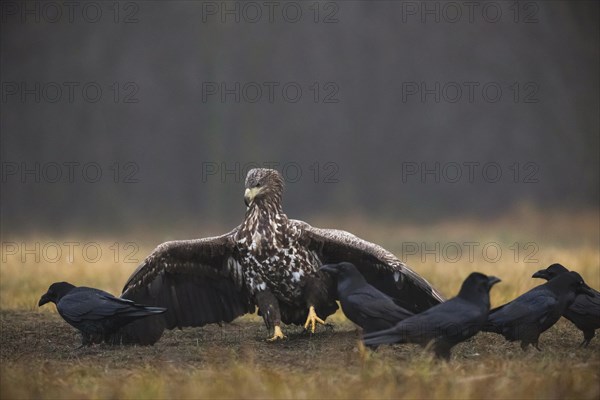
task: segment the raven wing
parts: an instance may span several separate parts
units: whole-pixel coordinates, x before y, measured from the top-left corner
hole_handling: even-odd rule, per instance
[[[315,228],[304,222],[296,220],[290,220],[291,224],[301,231],[299,241],[309,249],[315,253],[323,264],[336,263],[346,261],[354,264],[370,284],[389,296],[400,306],[412,312],[418,313],[444,301],[444,297],[423,278],[388,251],[382,247],[359,238],[351,233],[340,230]]]
[[[574,302],[570,305],[569,310],[577,314],[582,315],[588,315],[598,319],[598,323],[600,326],[600,293],[594,290],[594,296],[590,296],[585,294],[579,294],[576,298]]]
[[[234,255],[234,241],[233,236],[238,228],[222,236],[193,240],[167,242],[158,246],[131,275],[124,287],[122,297],[145,305],[163,307],[167,308],[166,313],[134,322],[123,329],[118,335],[110,339],[114,342],[152,344],[158,340],[165,328],[172,329],[176,327],[201,326],[211,323],[229,322],[239,316],[254,311],[255,307],[245,287],[242,270]]]
[[[424,312],[404,321],[408,324],[399,323],[399,326],[404,325],[406,331],[409,336],[413,335],[417,336],[422,335],[427,336],[428,341],[442,334],[446,335],[455,334],[470,327],[471,324],[480,322],[482,314],[481,308],[459,297],[456,297],[435,308]]]
[[[165,308],[152,307],[148,307],[134,303],[133,301],[116,297],[104,291],[98,289],[85,287],[77,287],[71,291],[58,302],[57,307],[60,314],[66,319],[72,322],[92,321],[96,321],[112,317],[139,317],[164,312]]]
[[[415,315],[400,322],[394,327],[387,330],[366,334],[364,338],[367,345],[375,345],[395,343],[414,343],[425,345],[431,341],[444,337],[468,337],[477,332],[485,320],[481,308],[459,298],[455,297],[436,307]]]
[[[393,325],[397,323],[401,320],[409,317],[414,314],[409,311],[404,309],[395,304],[391,298],[383,298],[367,291],[355,291],[355,292],[347,296],[346,300],[352,307],[355,312],[365,319],[381,319]]]
[[[510,327],[528,324],[544,325],[558,302],[554,293],[549,290],[540,287],[540,289],[530,291],[520,296],[514,300],[504,305],[490,311],[488,322],[495,326]]]
[[[134,306],[133,301],[117,298],[108,293],[98,289],[83,287],[76,287],[58,301],[57,308],[60,314],[67,319],[74,322],[80,322],[86,320],[98,320],[115,315]]]

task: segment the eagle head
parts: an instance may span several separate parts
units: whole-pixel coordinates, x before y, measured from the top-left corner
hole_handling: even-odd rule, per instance
[[[254,203],[265,201],[269,203],[280,204],[284,186],[283,176],[276,170],[261,168],[250,169],[247,175],[245,182],[245,187],[244,200],[247,207]]]

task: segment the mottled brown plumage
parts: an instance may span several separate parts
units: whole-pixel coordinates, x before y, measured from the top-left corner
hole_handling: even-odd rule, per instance
[[[386,250],[344,231],[315,228],[304,222],[289,219],[283,212],[281,203],[284,185],[282,177],[277,171],[268,169],[253,169],[247,174],[244,199],[248,208],[241,225],[225,235],[205,239],[169,242],[160,245],[132,274],[125,286],[123,297],[147,304],[165,307],[169,310],[162,316],[152,317],[131,325],[113,340],[148,344],[156,342],[165,328],[204,325],[210,323],[228,322],[258,307],[268,329],[275,329],[274,339],[284,338],[280,328],[281,323],[298,324],[313,327],[337,310],[335,285],[330,276],[318,270],[322,264],[346,261],[353,262],[370,284],[392,297],[399,305],[413,312],[419,312],[443,301],[443,297],[426,281]]]

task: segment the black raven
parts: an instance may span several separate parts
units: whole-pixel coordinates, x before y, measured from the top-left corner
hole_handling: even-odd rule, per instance
[[[388,296],[368,283],[364,277],[352,263],[346,262],[335,264],[326,264],[319,269],[333,274],[337,279],[337,295],[343,311],[347,318],[362,328],[365,333],[373,332],[391,328],[399,322],[413,315],[413,313],[399,306]]]
[[[102,290],[85,287],[78,287],[66,282],[56,282],[51,285],[46,293],[39,299],[38,307],[50,302],[55,303],[59,314],[70,324],[82,333],[82,347],[107,340],[109,336],[120,328],[137,319],[165,312],[167,308],[152,307],[136,304],[132,301],[116,297]]]
[[[457,296],[447,301],[402,321],[392,328],[385,330],[364,335],[365,344],[370,346],[375,345],[394,343],[414,343],[425,346],[433,341],[433,349],[437,357],[450,358],[450,351],[453,346],[475,335],[486,322],[490,306],[489,292],[492,286],[501,280],[495,277],[475,272],[469,275],[463,283]]]
[[[569,272],[557,276],[546,283],[534,288],[506,304],[490,311],[488,322],[482,330],[502,334],[508,341],[521,341],[521,347],[525,351],[530,343],[539,350],[538,341],[541,334],[557,322],[565,310],[573,301],[578,293],[592,294],[591,290],[584,282],[580,275],[575,272]]]
[[[590,288],[594,295],[579,294],[568,308],[564,311],[562,315],[574,324],[578,328],[584,333],[584,339],[580,346],[587,347],[592,339],[595,335],[595,330],[600,328],[600,292]],[[541,270],[532,275],[535,278],[540,278],[550,280],[561,274],[567,273],[570,271],[560,264],[553,264],[544,270]]]

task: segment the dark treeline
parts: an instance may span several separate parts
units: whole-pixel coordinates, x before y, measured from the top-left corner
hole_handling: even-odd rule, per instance
[[[274,166],[283,171],[288,184],[285,206],[290,216],[365,214],[380,218],[432,219],[461,214],[496,215],[524,202],[551,208],[597,207],[599,198],[599,14],[597,2],[475,2],[473,8],[462,2],[378,2],[356,1],[267,3],[167,1],[73,3],[28,1],[3,3],[1,36],[2,232],[123,230],[133,226],[162,227],[204,223],[235,225],[243,216],[243,175],[252,165]]]

